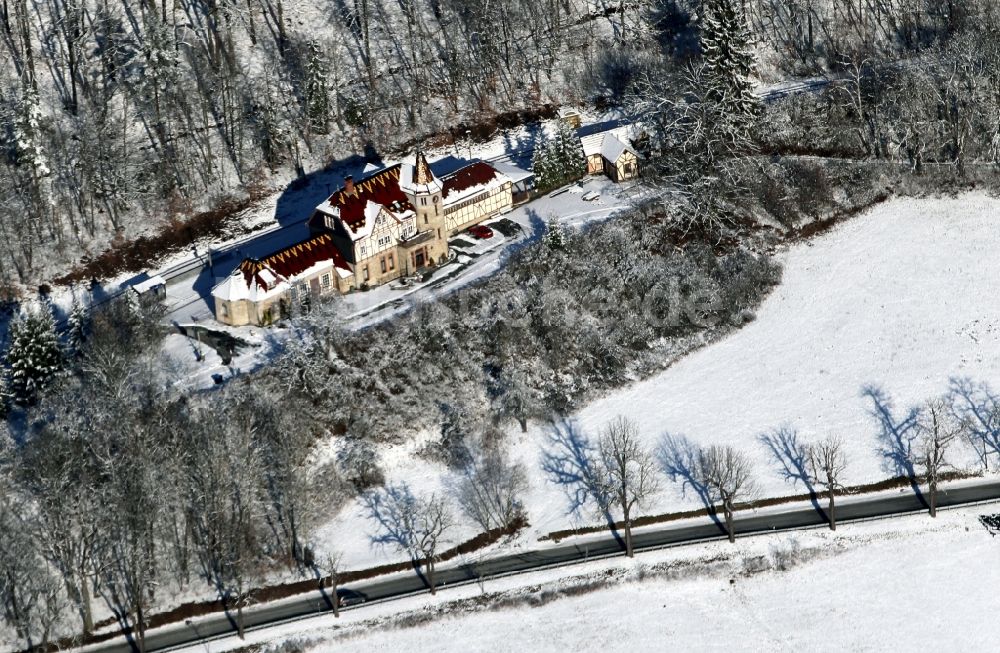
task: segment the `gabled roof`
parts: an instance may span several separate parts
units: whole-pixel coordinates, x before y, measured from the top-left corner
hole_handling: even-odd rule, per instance
[[[212,295],[225,301],[249,300],[255,302],[284,291],[288,287],[285,279],[277,275],[259,261],[254,259],[246,259],[232,273],[227,279],[212,289]]]
[[[332,195],[320,208],[321,210],[336,211],[344,224],[354,232],[361,230],[365,227],[368,212],[366,210],[369,203],[385,207],[395,213],[403,213],[413,209],[399,185],[400,164],[396,164],[355,183],[353,194],[347,194],[343,187]]]
[[[326,233],[292,245],[263,259],[248,258],[243,260],[233,274],[212,290],[212,295],[227,301],[233,301],[246,299],[256,302],[287,290],[289,280],[331,263],[340,276],[350,276],[352,269],[335,245],[332,236]]]
[[[334,267],[350,271],[350,266],[334,243],[332,236],[328,233],[324,233],[288,247],[273,254],[260,261],[245,260],[240,267],[265,267],[270,269],[280,276],[287,278],[293,277],[307,270],[322,261],[332,260]]]
[[[607,134],[602,142],[601,153],[602,157],[612,163],[616,163],[624,152],[630,152],[637,157],[637,153],[629,145],[612,134]]]
[[[487,186],[494,181],[508,181],[505,176],[488,163],[480,161],[466,166],[443,178],[443,199],[445,203],[456,200],[454,196],[461,196],[466,195],[466,191],[478,186]]]
[[[621,128],[597,133],[581,137],[581,144],[585,156],[599,155],[612,162],[617,162],[622,153],[626,151],[638,156],[637,152],[627,143],[626,129]]]

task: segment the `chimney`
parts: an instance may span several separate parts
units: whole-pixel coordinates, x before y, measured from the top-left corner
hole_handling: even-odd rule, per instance
[[[349,196],[355,195],[356,193],[353,177],[349,174],[344,181],[344,193]]]

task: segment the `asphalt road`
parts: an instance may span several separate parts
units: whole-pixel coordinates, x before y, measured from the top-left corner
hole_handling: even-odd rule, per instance
[[[502,556],[463,566],[438,570],[436,581],[439,587],[470,582],[490,576],[517,573],[582,562],[598,557],[623,554],[623,544],[610,534],[603,538],[580,544],[565,544],[542,550]],[[230,616],[220,615],[201,620],[195,625],[168,626],[148,633],[146,639],[147,651],[167,650],[234,633],[236,625]],[[822,499],[816,507],[764,514],[745,513],[735,519],[735,531],[741,536],[827,525]],[[245,614],[245,625],[248,631],[332,610],[332,598],[318,591],[272,605],[259,606]],[[926,507],[923,497],[908,489],[895,495],[878,497],[837,506],[838,525],[853,521],[924,511]],[[647,530],[633,534],[636,550],[661,548],[726,538],[722,527],[707,519],[704,523]],[[426,591],[424,579],[416,571],[413,575],[353,585],[346,589],[352,595],[362,595],[368,602]],[[1000,480],[940,490],[938,496],[938,507],[946,507],[1000,499]],[[125,636],[101,644],[87,647],[90,652],[125,653],[134,650]],[[365,609],[363,604],[347,609]]]

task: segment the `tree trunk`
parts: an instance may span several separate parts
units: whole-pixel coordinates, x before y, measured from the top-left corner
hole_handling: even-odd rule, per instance
[[[436,592],[436,588],[434,580],[434,572],[435,566],[433,556],[429,556],[426,564],[427,580],[429,586],[430,594],[435,596]]]
[[[828,512],[830,528],[832,531],[836,531],[835,503],[835,496],[834,489],[831,487],[829,490],[829,501]]]
[[[145,653],[146,649],[145,644],[145,634],[144,615],[141,600],[136,602],[135,611],[135,624],[136,644],[138,653]]]
[[[623,505],[623,513],[625,533],[626,555],[630,558],[634,557],[631,529],[631,522],[628,508]]]
[[[724,515],[729,542],[734,543],[735,541],[735,535],[733,521],[732,507],[727,499],[723,505]]]
[[[237,600],[237,617],[236,621],[237,625],[237,632],[240,639],[245,639],[245,631],[243,613],[243,601],[241,595]]]
[[[929,484],[929,513],[932,518],[936,517],[936,504],[937,482],[936,475],[932,475]]]
[[[83,629],[84,634],[90,634],[94,628],[91,604],[91,598],[89,584],[89,580],[85,574],[81,574],[80,579],[81,613],[82,613]]]
[[[335,618],[339,618],[340,614],[339,607],[340,609],[339,598],[337,591],[337,587],[338,583],[337,574],[332,571],[329,578],[329,586],[331,590],[333,603],[333,611]]]

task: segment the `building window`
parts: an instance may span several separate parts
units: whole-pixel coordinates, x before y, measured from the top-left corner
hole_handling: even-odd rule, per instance
[[[425,217],[425,224],[428,224],[428,217],[427,215],[423,216]]]
[[[369,280],[369,269],[367,265],[365,265],[363,271],[363,277],[366,282]]]
[[[393,254],[389,254],[388,257],[389,270],[394,270],[395,268],[394,263],[394,259]]]
[[[364,245],[360,246],[360,254],[363,258],[365,256],[366,252],[366,246],[362,246]]]
[[[421,197],[421,204],[422,206],[426,206],[427,202],[427,198],[425,197]]]
[[[331,279],[330,274],[324,274],[321,278],[321,287],[323,292],[329,291],[330,287]]]
[[[221,307],[221,313],[222,317],[226,318],[229,317],[229,309],[228,304],[222,302]]]
[[[387,270],[387,266],[385,256],[380,259],[381,270],[381,274],[385,274]]]

